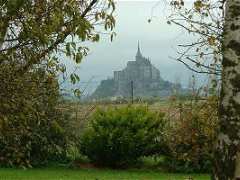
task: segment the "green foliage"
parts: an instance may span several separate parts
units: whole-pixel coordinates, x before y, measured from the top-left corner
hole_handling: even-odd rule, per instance
[[[1,84],[0,89],[0,97],[1,101],[0,106],[0,166],[12,166],[29,167],[44,164],[51,158],[49,157],[59,158],[64,155],[67,143],[69,138],[65,132],[65,122],[67,118],[61,111],[57,109],[57,105],[59,96],[59,90],[58,83],[55,76],[46,72],[42,69],[34,70],[20,77],[12,77],[10,73],[7,73],[11,67],[5,65],[0,68],[0,80]]]
[[[80,2],[77,0],[67,0],[63,1],[55,0],[43,0],[39,1],[27,0],[13,0],[9,1],[1,1],[0,4],[1,9],[0,14],[1,19],[0,26],[0,47],[1,45],[0,63],[16,61],[19,63],[18,69],[13,69],[18,72],[19,75],[28,71],[36,64],[40,64],[46,60],[50,61],[53,53],[60,51],[72,59],[79,64],[88,51],[88,47],[80,46],[75,41],[86,41],[97,42],[100,38],[99,32],[95,31],[96,24],[101,25],[110,33],[110,39],[114,34],[112,31],[115,24],[115,20],[113,16],[113,12],[115,9],[114,1],[110,0],[83,0]]]
[[[185,171],[190,172],[211,172],[212,163],[213,149],[215,140],[217,133],[218,122],[217,119],[217,101],[215,97],[212,97],[207,100],[203,102],[191,102],[194,104],[184,104],[180,106],[180,113],[178,118],[174,119],[175,123],[168,131],[168,145],[170,150],[165,162],[171,170],[181,172]]]
[[[105,110],[99,108],[93,115],[89,125],[84,132],[81,138],[80,145],[80,150],[82,154],[87,156],[94,163],[100,165],[114,167],[122,167],[130,164],[136,161],[139,157],[143,156],[147,156],[155,154],[160,153],[161,149],[161,144],[163,144],[163,130],[165,123],[163,119],[163,114],[150,112],[147,108],[148,107],[140,106],[135,107],[131,106],[116,108],[109,108]]]
[[[56,0],[43,0],[39,1],[29,0],[12,0],[10,1],[0,1],[0,77],[0,165],[5,166],[13,166],[28,167],[43,164],[50,159],[54,159],[65,158],[67,149],[73,140],[74,136],[66,127],[68,123],[68,119],[58,108],[59,92],[58,73],[65,73],[66,67],[59,60],[59,52],[73,60],[79,64],[88,52],[88,48],[77,44],[76,40],[80,42],[87,41],[96,42],[100,40],[99,32],[95,31],[96,24],[103,25],[108,32],[111,33],[115,24],[113,13],[115,7],[112,0],[85,0],[81,1],[75,0],[66,0],[62,1]],[[73,73],[69,76],[71,81],[74,85],[79,79],[78,75]],[[80,92],[76,90],[75,94],[79,96]]]

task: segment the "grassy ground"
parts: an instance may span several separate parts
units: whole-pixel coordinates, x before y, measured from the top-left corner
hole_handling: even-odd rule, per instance
[[[0,169],[0,180],[184,180],[188,179],[201,180],[208,180],[210,179],[208,175],[199,175],[201,174],[196,175],[176,174],[172,174],[162,173],[158,171],[142,170],[124,170],[92,169],[79,169],[55,168],[46,168],[42,169],[31,169],[27,170],[15,169]]]

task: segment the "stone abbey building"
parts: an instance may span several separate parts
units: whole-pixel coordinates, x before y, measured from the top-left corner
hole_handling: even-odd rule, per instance
[[[116,96],[127,96],[129,93],[129,89],[131,85],[131,83],[133,83],[133,87],[135,94],[140,95],[145,95],[150,93],[151,90],[153,95],[156,94],[160,87],[160,72],[156,67],[152,65],[149,59],[150,58],[145,58],[142,54],[140,50],[139,43],[137,53],[135,59],[135,61],[128,61],[127,64],[126,68],[120,71],[114,71],[114,83],[116,90]]]
[[[93,94],[93,98],[116,97],[130,97],[132,92],[132,86],[133,88],[134,96],[144,97],[165,96],[170,95],[173,84],[169,82],[162,79],[160,75],[160,71],[153,65],[151,63],[150,59],[143,56],[140,49],[139,42],[136,56],[134,61],[128,61],[126,67],[122,70],[118,71],[114,71],[114,76],[113,78],[101,81],[101,83]]]

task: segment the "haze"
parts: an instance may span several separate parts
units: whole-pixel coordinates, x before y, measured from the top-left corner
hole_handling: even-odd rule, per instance
[[[116,7],[116,23],[115,32],[118,34],[112,43],[108,35],[103,35],[100,41],[101,42],[89,44],[90,53],[83,61],[76,72],[79,74],[81,79],[80,88],[86,88],[88,92],[92,92],[100,82],[102,80],[113,76],[113,71],[123,69],[129,60],[134,60],[137,49],[137,43],[140,42],[141,51],[144,56],[149,57],[151,61],[160,71],[163,78],[173,82],[177,80],[180,81],[183,86],[188,86],[189,78],[192,74],[184,65],[173,60],[169,57],[177,57],[176,50],[178,44],[182,44],[187,42],[191,42],[193,37],[190,37],[187,33],[177,26],[167,24],[167,16],[169,16],[171,12],[170,8],[167,2],[163,1],[118,1]],[[74,65],[68,62],[68,69],[72,69]],[[92,81],[86,87],[84,87],[88,81]],[[152,19],[151,23],[147,22],[150,18]]]

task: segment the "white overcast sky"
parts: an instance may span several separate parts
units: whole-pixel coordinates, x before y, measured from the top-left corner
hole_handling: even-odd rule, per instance
[[[171,12],[167,0],[157,1],[133,1],[118,0],[116,7],[116,23],[115,32],[118,34],[112,43],[109,38],[105,36],[101,38],[100,42],[89,45],[90,49],[90,53],[81,63],[77,72],[80,76],[82,82],[82,86],[94,76],[95,77],[91,84],[88,85],[87,90],[92,92],[99,82],[103,79],[109,78],[113,76],[113,71],[123,69],[126,65],[127,61],[134,60],[137,49],[137,42],[140,41],[141,50],[143,55],[150,58],[151,62],[159,69],[163,78],[170,81],[180,80],[183,85],[187,85],[191,73],[184,66],[168,57],[177,57],[176,51],[177,45],[186,42],[191,42],[191,38],[183,30],[176,26],[168,25],[166,18]],[[152,22],[148,24],[148,19],[153,17]]]

